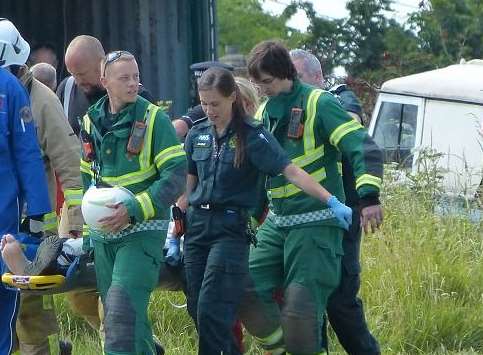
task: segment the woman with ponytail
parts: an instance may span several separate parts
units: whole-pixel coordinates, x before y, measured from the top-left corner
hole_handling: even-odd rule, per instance
[[[256,202],[255,191],[260,174],[274,176],[282,174],[292,183],[313,197],[325,202],[334,197],[305,172],[290,162],[289,158],[271,134],[248,116],[244,108],[240,91],[231,72],[222,68],[209,68],[201,77],[198,85],[201,104],[207,117],[197,122],[186,137],[185,146],[188,161],[187,196],[189,207],[187,213],[187,227],[185,235],[184,255],[187,284],[188,311],[195,323],[199,336],[199,355],[223,354],[228,355],[239,355],[240,351],[234,339],[232,331],[248,274],[248,257],[250,238],[247,232],[248,209],[253,208]],[[352,211],[341,203],[338,207],[341,212],[333,211],[343,219],[350,220]]]

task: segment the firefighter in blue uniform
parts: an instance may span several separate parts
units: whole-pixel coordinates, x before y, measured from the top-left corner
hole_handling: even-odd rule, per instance
[[[44,214],[51,210],[48,196],[46,178],[30,109],[28,96],[25,90],[13,75],[0,67],[0,179],[1,183],[0,188],[0,236],[7,233],[18,234],[21,213],[24,201],[27,206],[26,214],[33,220],[41,220]],[[12,349],[16,315],[19,296],[17,291],[7,290],[0,282],[0,354],[9,354]],[[5,66],[9,59],[9,48],[4,46],[4,51],[1,52],[0,65]],[[3,262],[0,257],[0,268],[3,274],[4,269]]]

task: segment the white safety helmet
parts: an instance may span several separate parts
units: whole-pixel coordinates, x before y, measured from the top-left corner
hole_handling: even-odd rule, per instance
[[[30,45],[24,40],[15,26],[12,22],[4,18],[0,18],[0,67],[6,67],[12,65],[24,65],[29,57],[30,51]]]
[[[101,230],[101,226],[98,221],[105,217],[111,216],[113,212],[113,208],[106,207],[107,204],[116,204],[120,202],[124,202],[133,198],[134,198],[134,194],[128,190],[122,187],[102,188],[90,187],[83,196],[81,208],[83,217],[86,224],[91,228],[99,231]]]

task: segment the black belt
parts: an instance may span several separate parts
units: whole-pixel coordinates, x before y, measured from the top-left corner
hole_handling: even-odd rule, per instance
[[[206,203],[208,204],[204,204],[194,205],[195,208],[208,211],[220,211],[224,212],[227,211],[231,211],[240,213],[244,213],[246,212],[246,208],[237,206],[233,206],[221,204],[216,204]]]

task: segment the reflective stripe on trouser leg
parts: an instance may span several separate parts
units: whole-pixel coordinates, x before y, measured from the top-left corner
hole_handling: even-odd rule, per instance
[[[266,349],[267,350],[271,350],[272,354],[276,351],[280,351],[283,350],[284,352],[283,343],[283,331],[281,327],[277,329],[271,334],[266,337],[261,338],[257,337],[255,337],[255,338],[262,348]]]
[[[50,355],[58,355],[60,354],[59,335],[57,334],[53,334],[48,336],[48,340],[49,346]],[[26,355],[28,354],[23,354]]]

